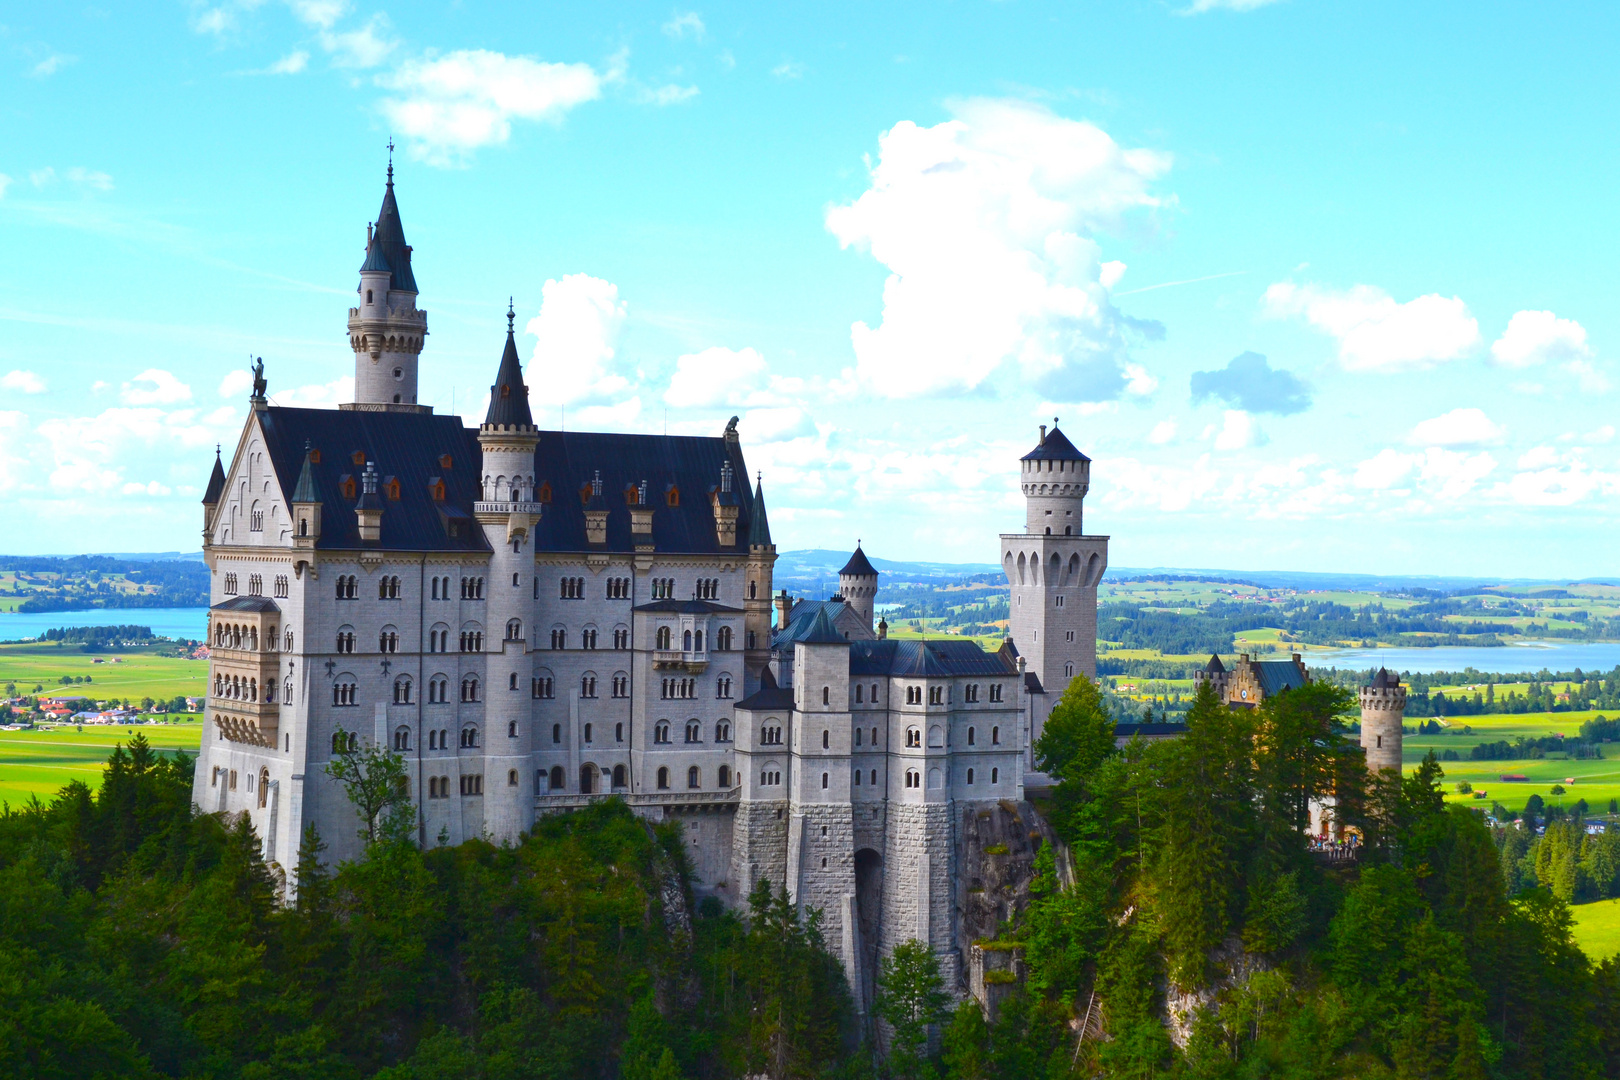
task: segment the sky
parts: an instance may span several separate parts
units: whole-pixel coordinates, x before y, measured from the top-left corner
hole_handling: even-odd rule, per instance
[[[164,0],[138,6],[12,5],[0,10],[0,552],[195,551],[214,444],[234,448],[247,411],[249,357],[263,357],[274,403],[333,407],[353,394],[346,319],[393,139],[397,194],[431,335],[421,359],[421,401],[478,423],[504,342],[506,301],[513,298],[537,422],[576,429],[715,434],[736,414],[750,470],[761,472],[779,549],[853,547],[890,559],[996,562],[998,532],[1022,528],[1016,461],[1054,420],[1093,461],[1085,529],[1110,536],[1112,565],[1535,577],[1620,575],[1615,282],[1616,5],[1237,0],[863,4],[373,4],[348,0]]]

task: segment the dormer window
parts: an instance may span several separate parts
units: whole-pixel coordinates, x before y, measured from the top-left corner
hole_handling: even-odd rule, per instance
[[[397,478],[390,477],[386,480],[385,485],[387,496],[391,501],[398,501],[400,498],[400,485]]]
[[[355,498],[357,494],[355,478],[350,474],[343,474],[340,478],[340,485],[344,497],[350,499]]]
[[[510,397],[510,384],[502,384],[500,388],[500,396],[502,399],[506,399]]]
[[[680,495],[678,487],[672,483],[666,490],[666,502],[669,507],[678,507],[680,503]]]
[[[543,504],[549,504],[552,500],[552,491],[549,482],[543,482],[538,489],[536,493],[536,501]]]
[[[352,453],[351,458],[352,463],[357,466],[363,466],[366,460],[366,456],[364,450],[357,450]]]
[[[433,478],[430,482],[430,490],[431,498],[437,502],[444,502],[446,495],[446,491],[444,483],[439,478]]]
[[[441,468],[448,469],[452,467],[452,457],[448,454],[440,455],[439,464]]]
[[[317,449],[311,449],[309,452],[309,459],[312,464],[321,464],[321,452]]]

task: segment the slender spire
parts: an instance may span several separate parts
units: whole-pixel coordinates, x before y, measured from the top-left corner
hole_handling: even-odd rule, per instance
[[[511,426],[534,427],[528,399],[528,389],[524,381],[521,364],[515,342],[515,314],[509,299],[509,328],[495,384],[491,388],[490,402],[484,422],[484,426]]]
[[[321,502],[318,486],[313,474],[312,465],[312,443],[306,439],[305,453],[301,471],[291,501],[295,503],[316,503]]]
[[[749,547],[769,547],[772,543],[762,488],[762,474],[757,474],[749,525],[748,540]]]
[[[218,505],[226,484],[226,480],[220,455],[220,446],[216,443],[216,460],[202,502],[208,505]]]
[[[368,248],[367,269],[380,269],[385,267],[392,272],[390,289],[412,292],[419,292],[411,266],[411,249],[406,240],[394,188],[392,158],[393,145],[390,139],[389,160],[385,193]],[[375,265],[373,249],[380,252],[382,266]]]

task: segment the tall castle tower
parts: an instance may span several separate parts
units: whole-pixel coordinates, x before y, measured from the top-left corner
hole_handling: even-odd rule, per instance
[[[858,541],[856,550],[839,573],[839,591],[850,608],[861,618],[868,630],[873,628],[874,599],[878,586],[879,573],[864,554]]]
[[[771,537],[761,479],[756,477],[747,539],[748,553],[744,607],[745,615],[745,667],[748,692],[758,689],[760,676],[770,659],[773,569],[776,558],[776,549]]]
[[[540,436],[533,421],[513,330],[514,313],[509,305],[507,339],[485,418],[477,436],[482,452],[481,499],[474,504],[474,512],[491,548],[487,600],[485,738],[484,827],[497,843],[516,839],[533,821],[533,793],[524,783],[531,747],[528,645],[535,587],[534,528],[542,507],[535,500],[535,451]]]
[[[1026,500],[1026,531],[1001,535],[1002,564],[1011,586],[1010,632],[1015,647],[1027,663],[1027,671],[1037,676],[1050,709],[1076,674],[1096,677],[1097,587],[1107,565],[1108,536],[1086,536],[1083,531],[1083,500],[1089,486],[1090,461],[1054,425],[1050,432],[1042,424],[1040,444],[1021,459],[1021,487]],[[1039,737],[1043,716],[1032,727],[1030,742]]]
[[[406,242],[393,186],[393,168],[390,160],[384,198],[375,225],[369,228],[365,260],[360,270],[359,306],[349,309],[348,331],[355,358],[355,402],[341,408],[365,411],[431,411],[418,403],[418,361],[427,332],[426,312],[416,308],[418,290],[411,267],[411,248]]]
[[[1360,742],[1365,752],[1368,770],[1392,770],[1398,773],[1402,770],[1402,744],[1404,713],[1407,691],[1396,676],[1381,667],[1369,685],[1360,689],[1360,702],[1362,713]]]

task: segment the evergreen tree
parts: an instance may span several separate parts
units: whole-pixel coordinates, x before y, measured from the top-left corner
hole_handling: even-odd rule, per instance
[[[878,989],[873,1005],[873,1012],[892,1028],[888,1059],[889,1068],[895,1076],[904,1080],[924,1080],[938,1075],[928,1055],[930,1029],[943,1020],[950,997],[944,992],[938,959],[931,947],[915,938],[898,945],[883,962],[877,979]]]

